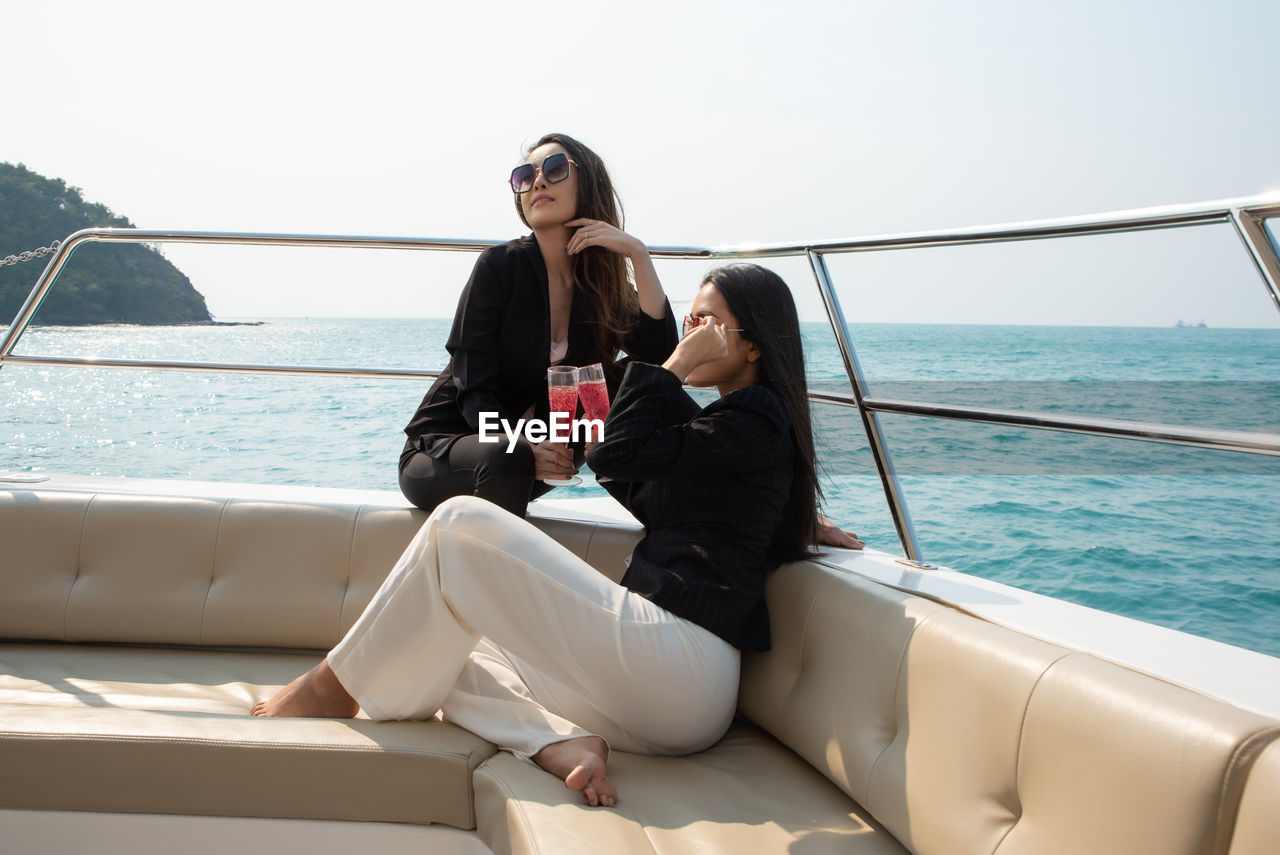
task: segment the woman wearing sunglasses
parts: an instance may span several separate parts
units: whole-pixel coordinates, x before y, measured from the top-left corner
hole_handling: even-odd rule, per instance
[[[537,444],[478,441],[482,414],[492,413],[489,424],[548,417],[546,370],[552,364],[584,365],[601,362],[612,394],[628,361],[616,359],[620,351],[638,360],[661,364],[677,343],[674,318],[644,244],[621,229],[621,207],[602,159],[580,142],[560,133],[541,138],[509,176],[517,213],[532,234],[482,252],[459,301],[447,347],[451,358],[405,429],[408,438],[399,463],[399,483],[406,498],[427,511],[453,495],[476,495],[523,517],[529,500],[551,489],[542,479],[565,479],[577,471],[574,453],[567,445],[548,441]],[[627,261],[634,274],[634,287],[628,279]]]
[[[662,365],[630,363],[589,463],[608,489],[646,528],[619,586],[531,524],[470,496],[450,499],[432,514],[347,635],[323,662],[253,709],[254,715],[351,717],[361,708],[374,719],[445,718],[538,765],[581,791],[590,805],[612,806],[618,793],[605,772],[609,748],[655,755],[689,754],[713,745],[727,729],[736,709],[740,650],[768,649],[770,636],[764,580],[782,562],[806,557],[814,540],[818,491],[800,331],[791,292],[776,274],[754,265],[737,265],[710,272],[694,300],[688,332]],[[681,387],[683,382],[718,389],[720,398],[702,409]]]

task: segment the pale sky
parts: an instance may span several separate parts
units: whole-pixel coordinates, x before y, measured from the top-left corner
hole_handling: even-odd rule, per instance
[[[504,181],[525,145],[551,129],[576,135],[604,157],[626,204],[628,229],[651,245],[709,245],[836,238],[1017,221],[1280,192],[1280,104],[1269,63],[1280,26],[1280,4],[1270,0],[863,2],[511,2],[103,3],[72,0],[58,4],[8,1],[0,73],[6,116],[0,123],[0,158],[64,180],[145,228],[509,239],[523,233]],[[1279,316],[1229,228],[1124,237],[849,257],[832,263],[851,321],[1172,325],[1178,318],[1221,326],[1280,326]],[[190,276],[216,316],[449,316],[472,259],[408,253],[213,249],[170,246],[164,252]],[[780,264],[809,320],[821,317],[805,264]],[[673,299],[688,299],[707,264],[661,268]]]

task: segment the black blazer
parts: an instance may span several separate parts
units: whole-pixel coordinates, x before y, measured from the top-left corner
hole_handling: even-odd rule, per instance
[[[675,375],[661,367],[634,362],[629,365],[605,425],[603,440],[596,444],[586,460],[594,473],[614,479],[601,484],[645,525],[646,535],[633,552],[622,584],[673,613],[699,624],[742,650],[769,649],[769,622],[764,600],[764,581],[779,562],[768,557],[790,494],[794,455],[789,418],[782,400],[768,388],[756,385],[733,391],[702,409],[684,390]]]
[[[514,424],[533,404],[535,417],[546,420],[549,410],[546,380],[551,339],[548,277],[544,261],[533,234],[482,251],[460,298],[447,344],[450,360],[426,395],[405,430],[408,440],[404,452],[423,451],[436,458],[445,454],[457,436],[479,432],[480,413],[492,412]],[[678,342],[674,318],[668,302],[664,318],[655,320],[640,310],[636,325],[623,348],[630,357],[651,362],[664,362]],[[564,364],[579,366],[587,361],[591,348],[591,323],[580,300],[574,300]],[[615,393],[626,359],[611,374],[610,393]]]

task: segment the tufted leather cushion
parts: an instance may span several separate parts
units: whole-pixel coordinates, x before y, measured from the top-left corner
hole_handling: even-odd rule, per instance
[[[1264,747],[1250,771],[1242,796],[1228,855],[1273,855],[1280,846],[1280,737]]]
[[[327,650],[351,627],[427,515],[418,509],[347,504],[29,490],[0,491],[0,542],[7,545],[0,567],[0,638]],[[617,580],[625,569],[622,560],[638,539],[638,528],[604,523],[580,523],[535,516],[530,518],[583,558]]]
[[[640,756],[615,752],[610,760],[610,776],[619,789],[619,803],[610,811],[586,807],[581,796],[528,763],[501,752],[484,763],[475,774],[477,825],[483,839],[499,855],[531,855],[555,852],[590,853],[661,853],[665,855],[700,855],[710,853],[793,852],[809,855],[905,855],[906,850],[861,808],[787,748],[748,723],[738,721],[720,743],[705,752],[682,758]]]
[[[744,658],[740,710],[791,747],[866,808],[916,855],[1097,853],[1172,855],[1215,851],[1230,829],[1248,768],[1240,759],[1275,737],[1276,721],[1090,656],[1046,643],[815,561],[783,567],[769,582],[768,595],[775,626],[773,651]]]
[[[324,650],[333,646],[352,625],[427,515],[415,509],[344,502],[301,502],[249,498],[16,489],[0,492],[0,636],[25,642],[0,645],[0,804],[6,807],[372,820],[475,827],[470,773],[495,748],[472,734],[441,722],[390,723],[252,719],[248,710],[316,662],[316,656],[264,651],[286,649]],[[637,535],[635,526],[533,518],[579,556],[619,576]],[[101,644],[178,646],[217,650],[92,646]]]
[[[257,719],[247,715],[251,706],[318,661],[311,655],[35,644],[0,644],[0,807],[270,817],[295,817],[444,824],[473,829],[475,820],[470,781],[472,771],[496,749],[466,730],[439,721],[380,723],[367,720]]]

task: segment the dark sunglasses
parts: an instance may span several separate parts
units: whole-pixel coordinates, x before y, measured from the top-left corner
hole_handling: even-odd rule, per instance
[[[701,316],[686,315],[683,319],[682,326],[682,337],[688,335],[692,329],[702,325],[710,319],[714,317],[709,315]],[[725,332],[744,332],[743,328],[726,328]]]
[[[544,159],[540,167],[530,163],[523,164],[512,170],[510,177],[510,184],[513,191],[517,194],[522,194],[531,190],[534,185],[538,171],[541,171],[548,184],[558,183],[569,177],[571,165],[577,166],[565,153],[555,153]]]

